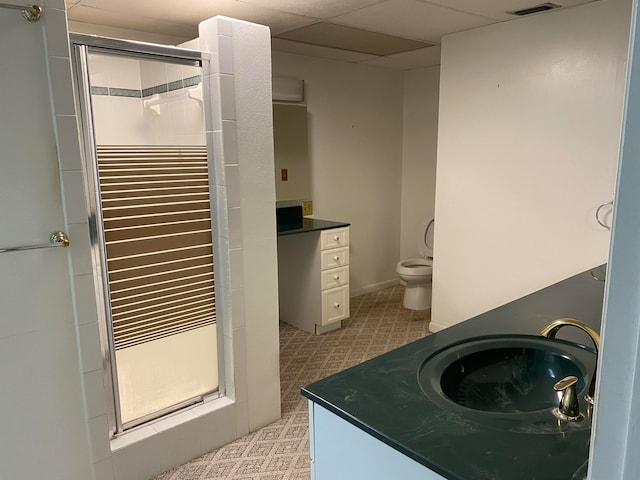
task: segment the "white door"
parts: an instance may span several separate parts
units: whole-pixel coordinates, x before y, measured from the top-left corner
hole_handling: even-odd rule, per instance
[[[13,480],[34,479],[85,480],[92,477],[80,378],[80,371],[73,313],[67,250],[61,247],[0,253],[0,477]],[[0,248],[46,243],[51,232],[63,229],[64,220],[44,45],[44,21],[29,23],[22,19],[19,11],[0,8],[0,60],[2,67],[0,80]]]

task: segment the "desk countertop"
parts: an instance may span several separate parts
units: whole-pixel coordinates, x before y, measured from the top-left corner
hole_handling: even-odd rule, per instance
[[[324,220],[304,217],[302,226],[285,227],[278,227],[277,235],[280,236],[297,234],[330,229],[350,226],[349,223]]]

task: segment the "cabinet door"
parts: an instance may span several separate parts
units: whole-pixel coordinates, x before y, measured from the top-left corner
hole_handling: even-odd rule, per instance
[[[328,290],[322,292],[322,325],[326,325],[349,317],[349,288],[347,286],[337,288]]]
[[[368,434],[317,404],[309,402],[310,415],[311,457],[312,479],[317,480],[387,480],[391,479],[412,480],[445,480],[443,477]]]

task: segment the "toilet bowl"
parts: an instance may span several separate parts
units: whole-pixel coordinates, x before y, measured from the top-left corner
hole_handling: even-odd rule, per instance
[[[397,264],[396,271],[402,283],[406,284],[404,292],[403,307],[414,310],[428,310],[431,306],[431,284],[433,265],[432,249],[433,241],[433,230],[434,220],[430,221],[421,225],[417,230],[417,237],[418,251],[422,257],[413,259],[402,260]]]

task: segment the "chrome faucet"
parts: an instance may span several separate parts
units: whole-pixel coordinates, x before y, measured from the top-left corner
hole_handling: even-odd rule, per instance
[[[577,320],[568,318],[562,318],[554,321],[545,326],[540,333],[547,338],[555,338],[558,331],[561,328],[565,326],[574,326],[586,332],[591,338],[594,344],[596,352],[596,367],[597,365],[597,358],[600,346],[600,337],[598,333],[586,324]],[[586,397],[585,398],[589,403],[593,405],[595,396],[596,368],[595,366]]]

